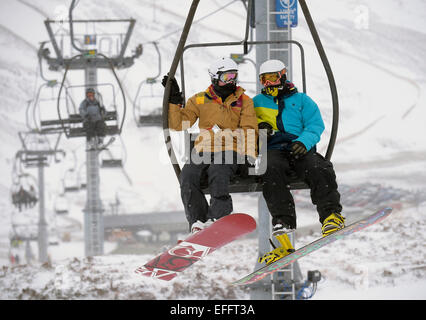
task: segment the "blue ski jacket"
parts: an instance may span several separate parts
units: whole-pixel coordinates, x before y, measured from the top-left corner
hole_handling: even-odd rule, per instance
[[[287,83],[287,89],[285,94],[278,97],[274,97],[265,93],[258,94],[253,99],[255,109],[258,120],[258,123],[265,122],[269,123],[276,133],[268,139],[268,149],[282,149],[289,150],[289,145],[295,141],[299,141],[304,144],[308,151],[314,147],[320,141],[320,137],[325,128],[323,120],[319,109],[316,103],[306,94],[297,92],[297,90],[291,83]]]

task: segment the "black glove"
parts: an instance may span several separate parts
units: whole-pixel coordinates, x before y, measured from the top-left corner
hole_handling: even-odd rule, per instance
[[[170,93],[169,102],[175,104],[183,104],[183,99],[182,94],[180,91],[180,89],[176,79],[172,77],[171,82]],[[163,77],[162,82],[162,84],[165,88],[168,79],[168,75],[167,75]]]
[[[275,133],[272,127],[269,123],[265,122],[262,122],[258,124],[259,131],[261,129],[266,129],[267,131],[267,137],[270,137],[275,134]]]
[[[290,146],[291,150],[291,154],[297,159],[307,153],[307,150],[304,144],[299,141],[294,141]]]

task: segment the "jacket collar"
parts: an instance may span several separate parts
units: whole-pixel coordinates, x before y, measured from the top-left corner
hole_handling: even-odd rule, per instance
[[[216,94],[213,88],[213,85],[210,85],[205,92],[205,95],[210,99],[216,102],[216,103],[229,105],[234,102],[238,100],[245,91],[246,90],[239,86],[238,85],[234,93],[229,95],[224,101],[218,96]]]
[[[281,97],[286,98],[298,92],[297,87],[291,82],[287,80],[285,84],[285,88],[281,91],[284,91],[276,97],[269,95],[265,92],[265,89],[262,89],[261,92],[263,95],[271,99],[275,99]]]

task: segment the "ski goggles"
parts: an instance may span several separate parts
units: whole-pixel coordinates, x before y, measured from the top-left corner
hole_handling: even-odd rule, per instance
[[[280,80],[283,74],[285,74],[286,70],[284,68],[284,70],[277,72],[265,73],[260,75],[259,78],[260,81],[262,85],[267,86],[271,86],[280,84]]]
[[[219,75],[219,80],[225,83],[229,83],[236,82],[238,74],[236,71],[231,71],[229,72],[224,72]]]

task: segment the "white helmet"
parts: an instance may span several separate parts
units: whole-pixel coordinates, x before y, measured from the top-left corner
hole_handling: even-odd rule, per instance
[[[284,63],[282,61],[278,60],[271,59],[264,62],[260,65],[259,74],[260,75],[266,73],[279,72],[285,69],[286,69],[286,67]]]
[[[220,73],[233,70],[238,71],[238,66],[232,59],[223,57],[219,59],[212,63],[208,69],[209,74],[212,80],[214,79],[218,80],[219,78]]]

